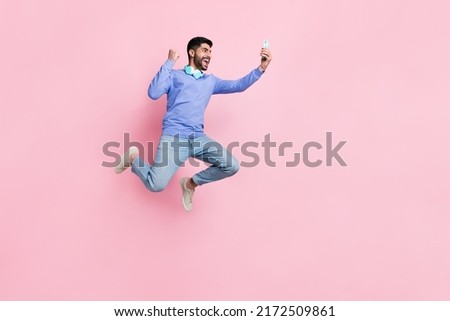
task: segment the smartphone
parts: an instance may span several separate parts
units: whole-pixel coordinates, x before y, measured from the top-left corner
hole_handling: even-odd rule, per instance
[[[263,43],[262,47],[265,48],[269,48],[269,42],[268,40],[264,40]],[[262,60],[264,61],[267,59],[264,57],[262,57]]]

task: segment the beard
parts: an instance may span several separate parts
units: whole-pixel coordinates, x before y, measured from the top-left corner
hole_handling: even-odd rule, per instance
[[[196,55],[194,57],[194,63],[197,68],[198,69],[202,71],[206,71],[207,70],[209,65],[210,57],[203,57]]]

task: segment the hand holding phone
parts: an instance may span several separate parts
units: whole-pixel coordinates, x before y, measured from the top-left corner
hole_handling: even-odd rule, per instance
[[[262,48],[265,49],[269,48],[269,41],[267,40],[263,40]],[[261,61],[265,61],[267,58],[265,57],[260,58],[263,60]]]

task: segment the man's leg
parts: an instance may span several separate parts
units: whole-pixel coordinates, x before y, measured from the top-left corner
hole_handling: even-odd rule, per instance
[[[217,142],[205,135],[196,139],[196,141],[200,143],[200,147],[194,148],[194,152],[192,156],[207,163],[211,164],[211,166],[200,172],[194,175],[191,179],[194,185],[201,185],[209,183],[229,177],[237,173],[239,169],[239,162],[227,149]]]
[[[192,201],[195,190],[197,186],[216,181],[234,175],[239,169],[239,162],[229,151],[217,142],[204,135],[193,140],[190,156],[211,164],[211,166],[204,170],[196,174],[192,177],[183,177],[180,182],[183,196],[183,205],[186,211],[190,211],[192,208]]]
[[[176,140],[174,136],[163,135],[159,142],[155,157],[154,164],[150,165],[138,156],[133,159],[131,163],[132,171],[134,173],[139,177],[146,187],[148,189],[153,192],[159,192],[165,189],[173,176],[181,165],[186,161],[189,156],[189,149],[187,140],[179,139]]]

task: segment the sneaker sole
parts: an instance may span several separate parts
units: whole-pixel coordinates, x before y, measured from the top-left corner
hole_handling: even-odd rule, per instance
[[[186,204],[185,201],[184,195],[184,191],[185,187],[184,187],[186,179],[187,180],[186,178],[182,178],[180,181],[180,185],[182,190],[182,203],[185,210],[186,211],[188,212],[192,210],[192,208],[189,209]]]

